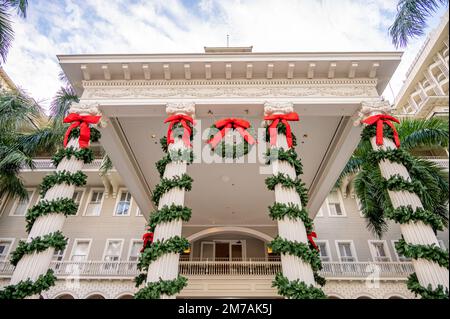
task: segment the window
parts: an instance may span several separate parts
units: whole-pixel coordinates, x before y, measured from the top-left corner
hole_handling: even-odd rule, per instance
[[[78,205],[78,209],[77,214],[80,209],[80,206],[84,191],[82,190],[75,190],[73,194],[72,198],[77,205]]]
[[[319,249],[320,258],[322,262],[326,262],[330,261],[330,256],[327,242],[323,241],[316,241],[316,243]]]
[[[136,216],[143,216],[143,215],[139,207],[138,206]]]
[[[61,267],[61,263],[58,262],[61,262],[63,259],[65,250],[58,249],[60,250],[55,250],[53,255],[52,258],[52,262],[53,262],[57,263],[54,265],[55,269],[59,269]]]
[[[0,262],[2,261],[6,261],[9,254],[10,249],[12,245],[13,241],[12,239],[0,239]]]
[[[363,213],[362,204],[359,198],[357,197],[355,197],[359,214],[361,217],[365,217]]]
[[[128,216],[130,211],[131,199],[131,195],[129,192],[125,191],[120,191],[118,198],[119,199],[117,203],[116,202],[115,215],[118,216]]]
[[[30,190],[27,190],[28,198],[26,199],[17,199],[14,206],[12,210],[12,215],[17,216],[24,216],[26,213],[32,198],[34,191]]]
[[[103,260],[106,261],[119,261],[122,247],[123,240],[108,240],[106,244],[106,246]]]
[[[374,261],[379,262],[387,262],[391,260],[390,256],[388,255],[388,251],[386,246],[385,241],[369,241],[369,245],[372,256]]]
[[[75,240],[74,246],[72,250],[71,262],[72,261],[86,261],[88,256],[91,241],[89,240]]]
[[[103,198],[103,191],[97,190],[92,190],[90,196],[89,202],[86,207],[85,216],[99,216],[100,214]]]
[[[343,205],[341,203],[340,196],[338,192],[339,191],[331,191],[327,199],[328,203],[328,207],[330,216],[336,217],[345,216],[345,213],[343,209]]]
[[[322,217],[324,216],[324,212],[326,208],[326,200],[321,206],[315,217]]]
[[[337,244],[338,248],[338,252],[340,257],[340,260],[343,262],[352,262],[356,261],[356,259],[353,247],[352,242],[338,242]]]
[[[440,248],[444,250],[448,250],[447,249],[443,240],[438,240]]]
[[[143,244],[143,241],[141,240],[133,240],[131,243],[130,251],[129,255],[128,260],[132,262],[138,261],[139,254]]]
[[[399,254],[395,248],[395,244],[399,241],[398,240],[394,240],[393,239],[392,244],[394,248],[395,253],[397,257],[398,261],[403,262],[407,262],[411,261],[411,258],[408,258],[404,256]]]

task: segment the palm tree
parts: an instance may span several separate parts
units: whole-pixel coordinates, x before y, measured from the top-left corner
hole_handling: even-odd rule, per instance
[[[14,32],[12,28],[11,15],[11,11],[16,10],[18,15],[23,18],[26,17],[28,2],[27,0],[0,0],[0,55],[3,62],[5,62],[9,50],[11,46],[12,41],[14,37]]]
[[[418,37],[424,35],[424,31],[427,26],[426,21],[438,8],[441,5],[448,5],[448,0],[399,0],[397,7],[397,13],[393,24],[389,28],[389,33],[392,39],[393,44],[397,47],[404,47],[407,45],[410,38]]]
[[[419,158],[413,155],[421,151],[428,150],[442,150],[448,147],[448,140],[449,134],[447,121],[437,118],[432,118],[427,120],[417,119],[405,119],[399,124],[395,125],[402,142],[401,147],[413,156],[414,170],[410,172],[411,178],[419,180],[427,190],[419,196],[425,209],[432,211],[441,217],[447,226],[448,222],[448,195],[449,187],[448,174],[428,160]],[[386,191],[380,189],[380,184],[383,179],[378,166],[374,166],[366,160],[372,149],[370,142],[362,139],[339,177],[335,187],[341,187],[345,178],[351,177],[355,187],[356,194],[361,203],[362,212],[366,219],[368,229],[380,237],[388,228],[384,215],[384,211],[391,206],[390,200]]]

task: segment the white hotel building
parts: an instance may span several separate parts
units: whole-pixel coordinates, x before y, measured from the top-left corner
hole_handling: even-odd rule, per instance
[[[57,284],[41,294],[43,298],[119,299],[132,297],[136,290],[133,279],[138,273],[136,265],[148,216],[156,208],[150,199],[155,186],[161,179],[154,164],[163,156],[158,140],[166,134],[166,106],[189,110],[205,129],[220,118],[241,117],[250,121],[254,128],[260,127],[265,108],[292,105],[301,120],[291,124],[298,141],[297,151],[303,163],[304,171],[302,178],[309,190],[308,211],[315,224],[323,267],[321,275],[328,280],[323,289],[329,298],[415,298],[405,285],[406,277],[415,270],[412,261],[397,255],[393,243],[400,238],[400,226],[392,222],[382,238],[376,238],[366,227],[366,222],[359,210],[351,179],[347,179],[340,189],[333,189],[335,182],[360,139],[361,127],[354,124],[362,103],[376,106],[401,58],[400,52],[255,53],[250,47],[205,48],[205,53],[187,54],[74,55],[59,56],[60,65],[81,98],[80,104],[97,104],[106,123],[99,143],[91,144],[99,157],[81,170],[88,176],[87,186],[76,190],[73,197],[79,204],[78,214],[66,218],[62,231],[69,240],[66,250],[54,252],[50,266],[58,278]],[[280,257],[270,253],[267,245],[278,233],[277,222],[269,218],[267,209],[274,201],[274,193],[265,189],[263,163],[202,163],[188,165],[188,173],[194,180],[192,190],[185,194],[185,204],[193,210],[192,219],[182,224],[182,235],[189,240],[191,248],[180,257],[178,271],[190,281],[177,298],[226,298],[279,297],[271,281],[281,269]],[[397,114],[422,117],[448,116],[448,50],[448,13],[440,25],[429,37],[412,65],[395,105]],[[36,158],[34,170],[25,169],[20,173],[30,194],[28,202],[2,197],[0,204],[0,286],[9,285],[14,269],[7,259],[20,240],[27,238],[24,216],[28,208],[39,200],[38,186],[44,176],[56,170],[49,158]],[[448,152],[425,150],[420,154],[448,169]],[[99,170],[103,153],[109,154],[115,167],[102,176]],[[448,247],[448,231],[438,233],[439,245]],[[70,268],[78,264],[79,273],[75,278]],[[204,148],[204,140],[193,147]]]

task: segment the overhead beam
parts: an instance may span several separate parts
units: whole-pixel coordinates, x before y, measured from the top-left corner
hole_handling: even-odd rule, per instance
[[[335,77],[335,70],[337,66],[337,63],[335,62],[331,62],[329,66],[328,73],[328,78],[332,79],[333,78]]]
[[[86,81],[90,80],[90,75],[89,70],[87,66],[87,65],[84,64],[80,66],[82,72],[83,80],[87,80]]]
[[[110,80],[111,78],[111,74],[109,68],[107,64],[105,64],[101,66],[101,67],[103,71],[105,81],[106,80]]]
[[[375,78],[376,76],[377,70],[380,65],[378,62],[374,62],[376,63],[373,63],[369,72],[369,78]]]
[[[150,69],[148,64],[143,64],[142,67],[144,75],[144,79],[146,80],[150,80],[151,78],[151,74]]]
[[[246,67],[246,77],[247,79],[251,79],[253,74],[253,64],[249,63],[248,63]]]
[[[287,77],[288,79],[292,79],[294,74],[295,65],[294,63],[290,63],[288,64]]]
[[[316,65],[315,63],[309,63],[307,74],[307,77],[310,79],[314,78],[314,72]]]
[[[268,64],[267,65],[267,72],[266,76],[268,79],[272,79],[273,76],[274,64],[270,63]]]
[[[232,65],[230,64],[226,64],[225,67],[225,73],[226,79],[231,79],[232,73]]]
[[[212,78],[211,65],[212,64],[205,64],[205,78],[209,80],[210,79]]]
[[[191,71],[190,64],[184,64],[184,67],[185,79],[189,80],[190,78],[191,80]]]
[[[356,62],[351,62],[351,64],[349,70],[348,77],[350,78],[354,78],[356,73],[356,70],[358,66],[358,63]]]
[[[170,80],[171,78],[171,74],[169,64],[163,64],[163,66],[164,76],[165,80]]]
[[[129,69],[129,65],[127,64],[122,64],[123,75],[125,80],[130,80],[131,78],[130,70]]]

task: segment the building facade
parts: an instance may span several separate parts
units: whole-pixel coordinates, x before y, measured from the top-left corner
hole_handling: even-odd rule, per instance
[[[314,221],[323,268],[320,274],[328,280],[323,289],[329,298],[370,299],[415,298],[405,284],[408,275],[414,271],[412,261],[396,253],[394,243],[401,238],[400,226],[392,222],[381,240],[368,230],[350,179],[338,189],[332,187],[359,140],[361,128],[353,125],[362,103],[371,102],[376,104],[400,60],[401,53],[393,52],[325,53],[253,53],[251,48],[205,48],[205,54],[132,55],[103,55],[59,56],[61,66],[84,103],[97,105],[106,123],[100,142],[91,146],[109,154],[115,167],[107,172],[100,172],[101,157],[81,169],[88,176],[86,188],[76,188],[72,198],[79,204],[77,215],[67,217],[62,230],[69,241],[65,251],[54,251],[50,266],[58,277],[56,285],[41,294],[43,298],[131,299],[137,289],[132,279],[138,274],[137,262],[149,214],[157,209],[150,199],[160,178],[154,165],[162,155],[158,140],[166,134],[165,109],[193,107],[195,116],[204,128],[224,117],[246,117],[256,129],[260,126],[264,107],[290,106],[300,115],[300,125],[291,125],[298,140],[298,151],[303,163],[304,177],[310,199],[307,208]],[[182,224],[182,234],[191,245],[179,258],[178,271],[190,280],[177,298],[226,298],[279,297],[271,282],[282,265],[281,256],[274,254],[267,244],[279,234],[277,223],[268,217],[267,207],[273,202],[273,194],[264,188],[264,178],[272,173],[259,161],[216,162],[205,156],[204,140],[194,145],[202,159],[189,165],[188,171],[194,177],[193,190],[184,196],[193,213],[192,219]],[[423,117],[446,110],[440,96],[448,96],[448,40],[440,34],[448,33],[448,17],[428,42],[411,68],[405,86],[397,100],[397,110]],[[25,212],[40,199],[37,187],[44,177],[55,170],[51,159],[36,159],[36,170],[22,169],[21,176],[29,190],[29,200],[2,198],[0,204],[0,286],[8,285],[15,268],[7,260],[20,239],[26,239]],[[448,156],[424,154],[438,163],[448,170]],[[448,231],[437,233],[441,248],[448,248]],[[432,110],[426,105],[436,95],[440,102]]]

